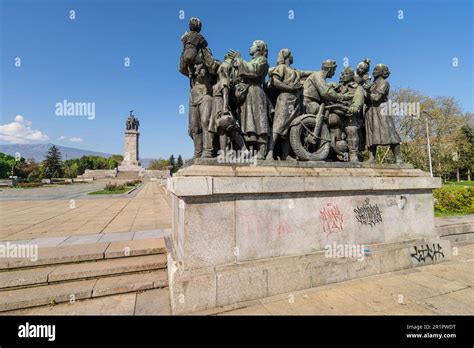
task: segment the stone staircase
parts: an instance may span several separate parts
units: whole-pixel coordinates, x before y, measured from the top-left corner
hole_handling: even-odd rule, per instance
[[[139,178],[139,172],[137,171],[119,171],[116,177],[116,179],[129,180],[138,180]]]
[[[54,306],[61,303],[75,303],[112,295],[137,292],[146,290],[164,288],[168,287],[167,272],[166,250],[163,238],[155,238],[146,240],[136,240],[42,248],[38,248],[38,260],[34,261],[27,259],[0,259],[0,314],[15,314],[29,308],[41,306]]]

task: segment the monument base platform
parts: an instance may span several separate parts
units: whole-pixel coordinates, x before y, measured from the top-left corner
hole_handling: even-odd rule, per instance
[[[191,313],[322,285],[446,260],[451,256],[449,241],[439,239],[435,232],[434,223],[432,189],[440,186],[440,179],[431,177],[422,171],[400,166],[327,167],[318,165],[312,167],[263,165],[253,166],[219,165],[189,165],[168,179],[168,189],[171,193],[173,218],[172,234],[168,239],[169,254],[168,273],[172,310],[174,314]]]
[[[140,172],[144,170],[144,168],[140,165],[127,164],[125,165],[119,165],[117,168],[119,172],[125,172],[136,171]]]

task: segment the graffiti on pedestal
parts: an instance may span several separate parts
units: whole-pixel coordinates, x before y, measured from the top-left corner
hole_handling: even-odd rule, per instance
[[[411,255],[412,258],[419,262],[426,262],[429,260],[435,262],[445,257],[444,253],[440,244],[438,243],[434,243],[430,244],[426,244],[419,246],[414,246]]]
[[[355,209],[354,210],[355,215],[358,222],[364,225],[369,225],[373,227],[377,224],[382,222],[382,213],[380,209],[377,204],[370,204],[369,198],[366,198],[363,204]]]
[[[327,203],[325,207],[320,210],[320,218],[323,228],[323,230],[328,236],[333,233],[342,232],[344,227],[343,225],[344,221],[343,216],[337,204]]]
[[[277,215],[269,213],[248,211],[244,211],[239,214],[242,227],[243,231],[247,233],[260,233],[267,230],[274,232],[279,238],[285,235],[292,234],[294,231],[294,227],[297,229],[303,228],[298,224],[293,224],[294,226],[292,226],[289,221]]]

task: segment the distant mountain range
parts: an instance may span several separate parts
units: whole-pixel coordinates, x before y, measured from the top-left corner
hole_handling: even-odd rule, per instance
[[[40,143],[36,144],[22,144],[0,145],[0,152],[13,156],[18,152],[23,158],[28,159],[33,158],[37,162],[43,161],[48,149],[55,144],[49,143]],[[107,158],[113,155],[112,154],[81,149],[56,145],[62,155],[62,160],[78,158],[84,156],[99,156]],[[146,168],[151,160],[148,158],[140,159],[142,166]]]

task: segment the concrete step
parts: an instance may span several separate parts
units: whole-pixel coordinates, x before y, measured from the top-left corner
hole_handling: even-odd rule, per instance
[[[0,273],[0,289],[6,289],[14,287],[21,287],[43,285],[58,282],[101,277],[105,277],[118,274],[125,274],[144,271],[166,269],[166,255],[162,254],[155,255],[135,256],[125,257],[71,264],[66,264],[54,266],[41,267],[30,269],[24,269],[12,270]]]
[[[166,268],[167,260],[166,255],[161,254],[157,255],[152,255],[120,258],[100,261],[77,264],[60,265],[48,275],[48,281],[53,282],[97,277],[115,274],[129,273],[143,271],[147,270],[162,269]]]
[[[102,242],[91,244],[84,244],[65,246],[38,248],[38,260],[33,260],[26,258],[0,258],[0,277],[4,271],[8,271],[14,269],[29,268],[41,266],[45,266],[74,263],[82,262],[103,260],[107,259],[134,256],[161,254],[166,253],[165,243],[163,238],[155,238],[151,239],[135,240],[108,242]]]
[[[0,273],[0,289],[19,287],[23,287],[32,285],[45,284],[48,282],[48,275],[56,268],[52,267],[43,267],[39,268],[22,270],[14,270]]]
[[[128,274],[97,279],[98,280],[93,290],[92,297],[106,296],[115,294],[139,291],[150,289],[167,287],[168,285],[167,270],[156,270],[148,273],[142,273]]]
[[[116,177],[118,179],[139,179],[139,172],[137,171],[119,171]]]
[[[81,300],[74,303],[62,303],[52,306],[42,306],[24,309],[20,309],[1,313],[3,315],[99,315],[171,315],[169,292],[169,288],[156,288],[154,289],[146,290],[135,293],[131,292]]]
[[[78,300],[90,299],[95,298],[113,295],[140,291],[159,288],[163,288],[167,286],[167,274],[166,270],[153,270],[155,271],[121,275],[97,279],[64,282],[39,286],[9,290],[0,291],[0,312],[13,311],[7,314],[21,314],[20,310],[24,310],[28,308],[48,305],[53,306],[56,304],[68,302],[72,305],[76,305]]]
[[[113,241],[58,247],[38,248],[38,260],[22,259],[0,259],[0,312],[20,310],[24,311],[29,308],[67,302],[73,303],[78,300],[135,292],[166,287],[168,283],[166,267],[167,263],[166,248],[163,238],[120,241]]]

